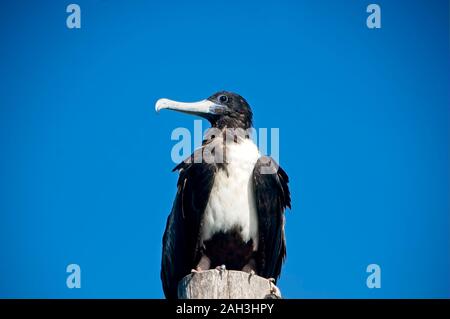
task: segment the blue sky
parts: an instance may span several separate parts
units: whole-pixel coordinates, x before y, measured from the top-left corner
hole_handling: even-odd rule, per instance
[[[286,298],[365,298],[450,297],[449,175],[449,1],[377,1],[382,10],[382,29],[370,30],[365,26],[367,1],[133,1],[77,1],[82,11],[82,28],[74,31],[65,27],[67,1],[2,1],[0,15],[0,297],[113,298],[163,298],[159,275],[162,231],[175,194],[177,176],[170,155],[174,143],[169,137],[175,127],[193,128],[193,117],[167,112],[155,115],[154,102],[161,97],[190,101],[202,99],[221,89],[234,91],[246,97],[255,112],[255,127],[280,128],[280,162],[291,178],[292,210],[287,213],[288,258],[278,284]],[[382,288],[366,288],[366,266],[374,262],[382,266]],[[67,264],[78,263],[82,270],[82,288],[66,288]]]

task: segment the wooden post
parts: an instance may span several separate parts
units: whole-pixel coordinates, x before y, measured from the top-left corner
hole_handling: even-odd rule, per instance
[[[278,288],[269,280],[256,275],[251,275],[246,272],[227,270],[220,271],[215,269],[203,271],[185,276],[179,283],[178,288],[178,297],[181,299],[252,299],[281,298],[281,294]]]

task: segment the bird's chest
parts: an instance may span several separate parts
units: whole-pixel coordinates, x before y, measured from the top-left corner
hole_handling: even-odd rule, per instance
[[[259,157],[259,153],[255,145],[251,141],[245,141],[227,146],[226,153],[227,160],[226,169],[219,170],[216,174],[210,196],[205,211],[202,230],[202,240],[205,241],[209,239],[216,233],[232,231],[237,230],[245,242],[252,240],[256,250],[258,238],[258,224],[252,178],[254,167]]]

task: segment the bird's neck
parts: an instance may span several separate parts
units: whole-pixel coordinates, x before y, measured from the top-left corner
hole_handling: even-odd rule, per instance
[[[222,144],[235,143],[239,143],[243,141],[251,138],[253,129],[252,127],[246,129],[239,127],[227,127],[227,126],[220,128],[214,126],[206,131],[204,142],[220,139]]]
[[[212,127],[220,129],[230,128],[235,129],[242,129],[246,130],[252,128],[252,121],[251,117],[245,116],[241,114],[234,114],[232,115],[222,116],[219,118],[210,120]]]

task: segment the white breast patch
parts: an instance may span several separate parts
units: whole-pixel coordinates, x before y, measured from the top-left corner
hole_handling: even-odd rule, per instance
[[[216,174],[215,179],[208,202],[206,207],[202,232],[202,240],[205,241],[209,239],[216,233],[221,231],[225,232],[237,226],[242,228],[241,234],[242,238],[246,242],[253,238],[254,249],[257,250],[258,240],[258,221],[253,188],[252,174],[255,165],[260,156],[257,146],[249,139],[245,139],[238,143],[228,143],[226,151],[227,166],[226,170],[219,170]]]

